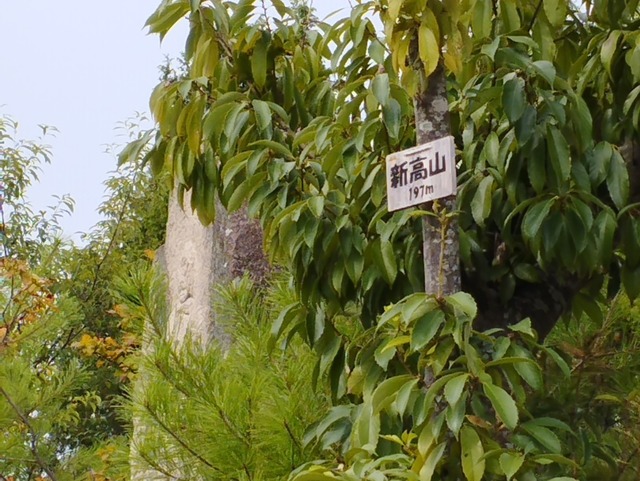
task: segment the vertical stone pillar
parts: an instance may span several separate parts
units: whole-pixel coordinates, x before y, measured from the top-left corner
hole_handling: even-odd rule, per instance
[[[257,222],[249,219],[244,209],[230,215],[218,204],[215,224],[204,227],[190,208],[190,192],[185,193],[184,202],[185,209],[180,208],[175,189],[170,198],[165,244],[157,254],[156,262],[158,267],[166,276],[168,306],[167,335],[177,346],[189,335],[196,342],[204,346],[211,342],[217,342],[227,346],[230,341],[230,333],[226,333],[217,321],[212,301],[216,285],[227,282],[248,273],[258,285],[264,283],[269,271],[269,265],[264,255],[262,230]],[[145,462],[140,465],[136,450],[136,441],[144,438],[146,432],[154,427],[147,426],[139,419],[134,419],[134,428],[131,452],[131,480],[136,481],[163,481],[171,479],[157,470],[147,468]],[[138,396],[144,397],[144,373],[140,373],[135,389]],[[161,466],[163,460],[154,460]],[[171,473],[178,477],[180,473]]]

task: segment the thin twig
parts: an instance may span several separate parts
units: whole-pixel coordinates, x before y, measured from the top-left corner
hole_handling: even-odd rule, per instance
[[[25,426],[28,430],[32,441],[29,444],[30,449],[37,463],[40,467],[48,476],[53,481],[57,481],[56,475],[40,455],[37,448],[37,435],[27,416],[23,413],[17,404],[13,400],[8,393],[1,385],[0,388],[0,394],[4,397]]]
[[[140,456],[142,459],[144,461],[155,470],[168,477],[175,480],[179,480],[180,478],[172,474],[165,469],[160,465],[152,458],[144,453],[136,450],[136,455]]]
[[[145,409],[155,422],[182,447],[189,453],[205,465],[214,470],[222,473],[222,470],[212,464],[201,455],[192,448],[170,428],[170,427],[163,423],[159,416],[151,408],[146,402],[143,405]]]
[[[529,25],[526,31],[528,32],[532,29],[543,3],[543,0],[539,0],[538,4],[535,10]]]

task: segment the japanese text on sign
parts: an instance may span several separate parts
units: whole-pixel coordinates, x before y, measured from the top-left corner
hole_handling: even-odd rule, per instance
[[[456,191],[455,149],[453,136],[449,136],[429,143],[389,155],[386,160],[388,211],[393,211],[416,205],[440,198],[455,195]]]

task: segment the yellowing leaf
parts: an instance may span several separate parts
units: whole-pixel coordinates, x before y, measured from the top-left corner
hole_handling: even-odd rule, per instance
[[[390,39],[392,35],[394,26],[399,16],[402,5],[404,0],[390,0],[389,5],[387,11],[387,16],[385,20],[385,32],[387,36],[387,39]]]
[[[437,67],[440,57],[440,47],[437,39],[433,31],[428,25],[426,21],[423,21],[419,29],[419,52],[420,58],[423,64],[426,76],[430,76]]]
[[[468,481],[481,481],[485,471],[485,460],[483,459],[484,453],[484,449],[481,441],[474,427],[466,425],[462,427],[460,435],[461,451],[461,462],[464,474]]]

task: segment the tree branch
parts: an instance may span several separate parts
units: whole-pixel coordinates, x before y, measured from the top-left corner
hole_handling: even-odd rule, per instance
[[[158,415],[152,410],[148,403],[144,403],[143,406],[147,412],[158,425],[182,447],[189,453],[205,465],[217,472],[221,472],[221,470],[217,467],[212,464],[201,455],[192,448],[189,445],[164,423],[162,421]]]
[[[543,2],[543,0],[539,0],[533,15],[526,31],[528,32],[532,29],[536,19],[542,6]]]
[[[37,448],[37,435],[27,416],[23,413],[17,404],[13,400],[5,389],[0,385],[0,393],[6,400],[28,430],[32,441],[29,444],[30,449],[37,463],[52,481],[57,481],[57,478],[54,472],[40,455]]]

